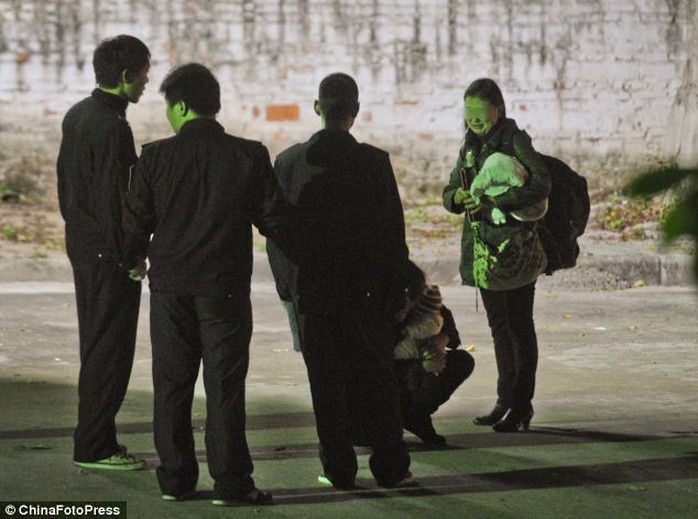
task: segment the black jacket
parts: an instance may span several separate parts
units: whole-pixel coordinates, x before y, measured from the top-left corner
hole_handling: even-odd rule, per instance
[[[98,258],[112,258],[120,262],[132,262],[133,245],[127,241],[121,225],[123,199],[128,188],[130,172],[137,159],[132,132],[126,118],[127,100],[117,96],[95,89],[90,96],[73,106],[65,116],[62,127],[63,135],[57,162],[57,179],[60,210],[66,224],[66,246],[68,254],[72,261],[91,260]]]
[[[266,236],[275,236],[287,223],[286,208],[266,149],[262,144],[226,134],[223,127],[213,119],[196,119],[185,124],[178,135],[145,146],[136,169],[124,213],[124,228],[136,236],[153,235],[147,253],[150,264],[149,276],[151,289],[177,294],[214,296],[244,292],[249,294],[252,268],[252,223]],[[286,235],[276,237],[283,241]]]
[[[308,142],[292,146],[277,157],[275,168],[286,198],[293,208],[298,220],[300,240],[305,254],[300,264],[289,262],[271,248],[270,261],[278,277],[282,277],[304,311],[372,302],[389,311],[390,304],[402,304],[402,298],[396,293],[403,285],[401,277],[408,257],[402,207],[388,153],[369,145],[359,143],[346,131],[320,130]]]

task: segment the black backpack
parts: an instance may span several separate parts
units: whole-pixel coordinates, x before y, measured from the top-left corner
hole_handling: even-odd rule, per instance
[[[575,267],[580,250],[576,239],[584,233],[590,213],[590,202],[586,179],[557,158],[539,153],[551,176],[551,190],[548,200],[548,210],[544,218],[537,222],[537,230],[548,260],[545,274],[550,275],[557,270]]]

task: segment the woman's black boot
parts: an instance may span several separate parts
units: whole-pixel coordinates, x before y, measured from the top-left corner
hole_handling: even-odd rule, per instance
[[[534,413],[532,406],[530,406],[519,408],[512,408],[504,419],[498,422],[493,425],[493,430],[497,432],[515,432],[522,428],[527,431]]]
[[[501,420],[507,412],[509,408],[505,405],[497,403],[491,412],[487,415],[479,416],[473,419],[473,424],[481,426],[491,426],[495,424]]]

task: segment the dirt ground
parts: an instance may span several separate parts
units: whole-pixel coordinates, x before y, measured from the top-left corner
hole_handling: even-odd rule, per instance
[[[0,206],[0,258],[29,258],[43,257],[64,250],[64,238],[63,221],[59,211],[57,202],[51,203],[14,203],[2,202]]]
[[[56,200],[47,202],[21,203],[0,202],[0,258],[18,259],[39,258],[64,251],[64,231],[63,222]],[[461,223],[461,217],[447,213],[440,205],[432,204],[405,206],[406,236],[411,251],[418,255],[428,250],[430,255],[457,255],[459,250]],[[254,236],[255,250],[265,250],[265,239],[255,229]]]
[[[27,164],[4,164],[3,169],[17,171],[24,167],[25,173],[13,181],[22,187],[19,196],[9,196],[2,188],[10,183],[6,173],[0,176],[0,234],[0,259],[36,259],[64,253],[64,234],[63,221],[59,211],[56,193],[54,165],[45,160],[46,153],[33,161],[29,170]],[[615,243],[635,240],[656,241],[658,237],[658,221],[661,214],[661,201],[648,206],[622,199],[612,190],[592,192],[592,212],[585,237],[593,242]],[[440,196],[427,196],[418,201],[410,201],[405,194],[403,198],[407,240],[411,253],[417,257],[455,257],[459,255],[462,216],[450,214],[442,207]],[[255,251],[264,251],[266,240],[255,231],[254,236]]]
[[[41,258],[64,251],[64,228],[57,201],[54,196],[48,196],[42,201],[8,201],[0,202],[0,259],[30,259]],[[437,200],[430,199],[416,204],[405,203],[405,217],[407,241],[412,253],[418,256],[426,254],[432,256],[459,255],[459,248],[462,217],[446,212]],[[593,234],[594,240],[602,240],[606,242],[622,241],[626,239],[623,233],[601,230],[596,217],[590,221],[588,232]],[[266,240],[255,231],[254,238],[256,250],[264,250]],[[648,228],[649,235],[644,238],[656,238],[656,222],[644,222],[644,227]],[[595,206],[596,212],[605,210],[600,206]]]

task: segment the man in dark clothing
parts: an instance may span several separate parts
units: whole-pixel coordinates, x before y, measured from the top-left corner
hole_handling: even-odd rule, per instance
[[[322,118],[324,129],[314,134],[308,142],[291,147],[278,156],[275,167],[288,201],[295,209],[306,257],[299,263],[297,273],[292,265],[287,279],[298,315],[301,347],[308,372],[324,473],[319,480],[341,489],[352,488],[358,468],[353,445],[357,424],[373,451],[370,462],[372,473],[380,485],[391,487],[410,481],[410,459],[403,441],[398,395],[392,360],[392,316],[397,305],[403,303],[398,276],[406,265],[408,252],[405,241],[402,207],[389,158],[385,152],[366,144],[360,144],[348,133],[358,112],[358,89],[353,79],[345,74],[332,74],[321,82],[315,110]]]
[[[136,237],[153,235],[148,250],[151,303],[151,334],[153,358],[155,446],[161,461],[156,473],[165,500],[180,500],[194,494],[198,478],[190,411],[201,361],[207,400],[206,447],[209,471],[214,481],[215,505],[270,504],[272,495],[256,488],[252,476],[253,468],[245,433],[245,380],[248,368],[252,320],[250,297],[252,262],[252,224],[265,235],[275,236],[288,218],[266,147],[259,143],[228,135],[214,117],[221,108],[219,83],[210,71],[200,64],[188,64],[173,70],[160,86],[167,103],[167,117],[176,135],[145,146],[138,163],[124,213],[124,227]]]
[[[141,288],[138,268],[129,274],[124,266],[138,264],[134,256],[135,244],[126,238],[121,226],[122,200],[128,188],[130,170],[137,160],[132,132],[125,117],[128,102],[137,103],[148,80],[150,52],[143,42],[131,36],[122,35],[104,41],[95,49],[93,62],[98,88],[88,97],[71,108],[63,120],[63,137],[57,162],[58,195],[61,212],[66,224],[66,248],[74,273],[79,328],[81,365],[78,386],[79,398],[78,423],[74,436],[74,463],[80,467],[122,470],[141,469],[146,463],[131,456],[116,441],[115,417],[125,396],[133,362]]]

